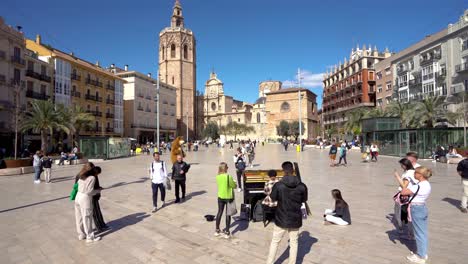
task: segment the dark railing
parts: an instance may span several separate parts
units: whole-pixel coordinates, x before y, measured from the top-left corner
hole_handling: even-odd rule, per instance
[[[102,112],[98,111],[87,110],[87,111],[85,112],[90,113],[95,116],[98,117],[102,117]]]
[[[455,69],[457,73],[462,72],[468,70],[468,62],[464,62],[466,63],[459,64],[455,66]]]
[[[26,97],[27,97],[40,100],[46,100],[50,97],[45,94],[46,93],[41,93],[35,92],[31,90],[27,90],[26,93]]]
[[[147,100],[151,100],[153,98],[149,95],[147,95],[146,98]]]
[[[106,130],[106,132],[110,133],[114,132],[114,128],[110,127],[107,127]]]
[[[114,114],[112,113],[106,113],[106,118],[114,118]]]
[[[399,88],[403,87],[408,86],[408,82],[400,82],[402,83],[398,83],[398,87],[401,87]]]
[[[47,74],[40,74],[40,78],[39,79],[43,81],[48,82],[50,83],[51,81],[51,77],[46,75]]]
[[[71,77],[72,80],[81,81],[81,76],[77,74],[72,74]]]
[[[0,59],[5,59],[6,57],[6,52],[4,51],[0,51]]]
[[[87,78],[86,80],[86,84],[90,84],[94,86],[100,87],[104,87],[103,86],[102,82],[100,82],[96,80],[94,80]]]
[[[108,104],[112,104],[111,105],[115,104],[115,101],[112,99],[106,99],[106,103]]]
[[[102,97],[98,97],[94,95],[88,94],[86,94],[85,97],[86,100],[90,100],[98,102],[102,102]]]
[[[421,84],[422,80],[421,78],[417,78],[410,80],[409,83],[410,86],[413,86]]]
[[[100,132],[102,131],[102,127],[94,127],[92,128],[86,128],[85,131],[88,132]]]
[[[137,96],[141,98],[144,98],[144,95],[142,93],[138,93],[138,95]]]
[[[80,98],[81,97],[81,93],[77,91],[71,91],[71,95],[75,97]]]
[[[107,90],[115,90],[115,86],[113,85],[107,84],[106,87]]]
[[[434,77],[434,73],[429,73],[431,74],[423,75],[422,79],[425,81],[426,80],[433,79]]]
[[[136,108],[140,111],[143,111],[145,109],[141,106],[139,106]]]
[[[2,83],[6,82],[6,76],[4,75],[0,75],[0,82],[2,82]]]
[[[420,58],[420,64],[424,64],[431,63],[437,60],[440,60],[441,58],[441,54],[439,53],[437,54],[432,54],[430,58]]]
[[[11,62],[19,64],[24,66],[25,64],[25,60],[20,57],[16,56],[11,56]]]

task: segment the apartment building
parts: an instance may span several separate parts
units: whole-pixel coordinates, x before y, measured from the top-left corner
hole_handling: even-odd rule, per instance
[[[329,129],[333,126],[342,126],[346,120],[346,112],[359,108],[375,107],[376,103],[376,74],[375,65],[382,60],[391,56],[390,51],[379,52],[376,47],[367,49],[365,45],[361,48],[358,46],[356,50],[352,49],[349,60],[344,59],[344,63],[340,63],[324,75],[323,85],[324,87],[322,112],[325,129]]]
[[[14,144],[12,143],[14,138],[15,124],[17,124],[17,112],[23,110],[26,104],[24,96],[25,82],[25,69],[26,65],[25,58],[25,52],[26,50],[24,36],[19,28],[14,28],[9,25],[5,24],[4,19],[0,16],[0,139],[1,141],[0,148],[5,148],[8,155],[12,153]]]
[[[394,84],[395,88],[394,93],[395,98],[402,102],[409,102],[415,100],[420,100],[426,97],[433,96],[445,96],[463,91],[467,91],[468,83],[468,11],[467,9],[455,24],[449,24],[448,27],[432,35],[427,36],[422,40],[397,54],[397,58],[391,60],[395,75]]]
[[[94,64],[78,57],[71,53],[68,54],[43,43],[39,34],[35,41],[27,39],[26,44],[27,48],[38,54],[38,58],[42,60],[48,60],[53,66],[55,74],[54,77],[54,92],[53,101],[57,104],[62,104],[66,106],[79,105],[87,111],[95,116],[95,125],[80,133],[85,136],[123,136],[123,88],[124,80],[110,72],[100,66],[98,61]]]
[[[32,100],[47,100],[53,98],[54,89],[52,79],[54,74],[54,70],[51,64],[47,61],[39,59],[38,54],[31,50],[26,50],[26,54],[25,58],[26,62],[26,92],[25,94],[26,98],[28,107]]]
[[[390,57],[381,61],[375,65],[376,77],[376,107],[377,107],[383,110],[388,105],[392,102],[393,90],[393,74],[391,60],[390,60],[394,55]]]
[[[156,142],[157,125],[156,88],[157,80],[152,78],[151,74],[145,74],[135,71],[129,70],[127,65],[122,69],[116,67],[112,64],[109,70],[121,78],[125,80],[124,89],[124,110],[125,114],[124,123],[124,136],[134,138],[139,142],[143,144],[147,142]],[[176,136],[177,123],[176,112],[176,88],[165,83],[160,82],[160,138],[161,141],[168,141]]]

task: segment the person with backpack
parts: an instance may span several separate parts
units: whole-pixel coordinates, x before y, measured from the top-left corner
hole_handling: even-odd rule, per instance
[[[225,162],[221,162],[218,169],[218,173],[216,177],[216,180],[218,192],[218,210],[216,218],[216,228],[214,236],[217,237],[221,236],[226,239],[230,238],[230,233],[229,229],[231,224],[231,217],[228,213],[228,203],[233,202],[234,196],[233,190],[237,187],[232,177],[227,173],[228,167]],[[224,209],[226,207],[226,226],[222,233],[220,229],[220,224],[222,217]]]
[[[334,188],[331,192],[332,196],[335,201],[335,208],[334,210],[328,209],[325,210],[324,218],[325,224],[334,224],[343,226],[352,224],[351,223],[351,217],[348,204],[345,201],[342,197],[340,190]]]
[[[334,141],[333,141],[331,145],[329,153],[330,165],[332,167],[336,165],[335,163],[337,151],[337,147]]]
[[[410,252],[410,256],[409,254],[406,259],[413,263],[426,263],[428,259],[427,251],[428,247],[428,210],[426,204],[426,202],[431,193],[431,186],[428,180],[432,175],[432,170],[422,166],[415,169],[415,179],[419,181],[419,183],[408,188],[404,188],[401,192],[401,195],[412,196],[412,200],[409,205],[409,217],[413,227],[416,243],[417,253]]]
[[[403,174],[401,176],[395,169],[394,176],[397,181],[399,185],[398,189],[398,193],[394,197],[395,201],[394,212],[394,222],[395,222],[402,239],[414,240],[414,236],[411,225],[408,221],[407,212],[407,205],[405,206],[408,202],[410,198],[409,196],[402,196],[400,193],[402,189],[406,188],[410,188],[414,185],[418,184],[418,181],[414,177],[415,170],[410,160],[405,157],[398,162],[403,170]],[[404,228],[405,224],[409,224],[408,227],[408,235],[404,237]]]
[[[166,187],[165,187],[167,179],[167,169],[164,161],[160,160],[160,154],[157,152],[153,152],[153,160],[149,168],[149,173],[151,181],[152,192],[153,208],[152,213],[155,213],[158,209],[157,205],[158,189],[161,194],[161,200],[162,204],[161,206],[162,208],[165,204]]]
[[[182,200],[185,200],[186,188],[186,175],[190,168],[190,164],[186,163],[183,159],[183,154],[178,154],[176,158],[176,162],[173,164],[172,171],[172,178],[175,182],[175,194],[176,198],[175,203],[180,203],[181,199],[179,195],[179,189],[181,189],[182,193]]]
[[[346,156],[347,154],[347,145],[344,143],[343,143],[340,148],[339,153],[339,159],[338,166],[341,165],[341,162],[343,159],[344,163],[345,167],[347,164]]]
[[[274,225],[272,240],[270,246],[267,264],[273,264],[276,257],[278,246],[282,239],[283,235],[287,232],[289,235],[289,243],[290,247],[289,252],[289,264],[294,264],[296,262],[298,247],[298,242],[299,230],[302,225],[303,214],[301,208],[308,198],[308,193],[306,185],[301,182],[299,178],[293,175],[294,170],[292,162],[283,162],[282,167],[284,174],[282,180],[275,184],[270,195],[272,201],[277,202],[277,207],[275,215],[275,227]]]
[[[236,170],[237,180],[238,192],[241,192],[242,190],[242,177],[246,168],[245,157],[242,153],[241,149],[239,148],[238,147],[237,152],[234,156],[234,161]]]
[[[43,169],[44,169],[45,179],[46,184],[50,183],[51,179],[51,170],[53,162],[52,158],[49,157],[48,153],[45,153],[47,154],[43,157],[42,157],[41,161]]]

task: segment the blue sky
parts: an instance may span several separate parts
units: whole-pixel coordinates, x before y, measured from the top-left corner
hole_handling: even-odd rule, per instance
[[[204,85],[213,67],[225,85],[225,93],[253,103],[258,95],[258,85],[262,80],[281,80],[288,86],[294,78],[298,68],[304,69],[304,84],[321,97],[321,75],[329,67],[348,57],[351,49],[357,45],[376,45],[379,50],[387,47],[392,51],[398,51],[456,21],[468,6],[467,0],[421,0],[367,1],[256,0],[181,0],[186,26],[195,32],[197,43],[197,89],[204,92]],[[128,63],[132,69],[145,73],[151,72],[155,75],[157,68],[158,33],[169,24],[174,0],[137,0],[133,1],[111,0],[86,0],[74,1],[52,0],[3,0],[1,14],[9,25],[21,25],[27,37],[32,38],[41,33],[43,41],[67,52],[73,51],[76,55],[91,62],[100,61],[101,65],[115,64],[122,67]]]

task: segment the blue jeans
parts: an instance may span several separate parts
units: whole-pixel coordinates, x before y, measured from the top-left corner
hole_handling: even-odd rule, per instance
[[[36,180],[40,180],[41,168],[40,166],[34,166],[34,178],[35,182]]]
[[[428,208],[424,205],[411,205],[411,215],[413,228],[416,241],[417,251],[417,255],[423,258],[427,255],[428,241]]]

